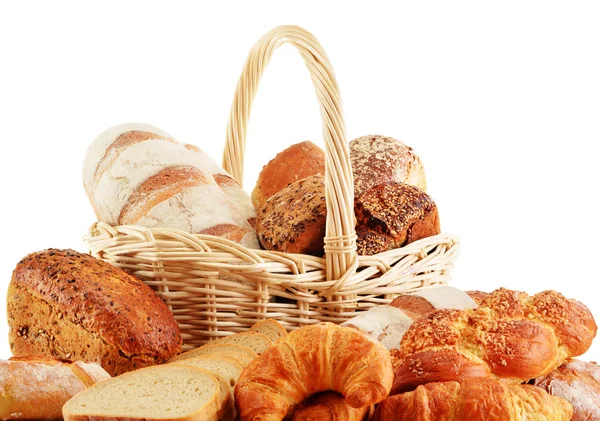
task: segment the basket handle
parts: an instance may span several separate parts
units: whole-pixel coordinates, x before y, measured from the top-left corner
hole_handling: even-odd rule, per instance
[[[316,38],[309,32],[297,26],[280,26],[266,33],[253,47],[244,65],[235,93],[228,124],[223,161],[223,167],[242,185],[243,179],[243,165],[247,127],[252,103],[255,97],[262,74],[276,49],[287,42],[295,46],[302,56],[309,71],[317,94],[323,125],[323,132],[325,148],[325,191],[327,211],[325,245],[327,280],[336,281],[331,291],[337,291],[356,270],[357,266],[356,240],[354,210],[354,187],[339,90],[331,65],[324,50]]]

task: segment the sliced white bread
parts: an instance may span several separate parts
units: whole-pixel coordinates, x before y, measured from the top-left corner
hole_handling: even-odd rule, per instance
[[[258,357],[258,354],[251,349],[245,346],[236,344],[211,342],[211,343],[202,346],[185,352],[169,360],[169,363],[175,362],[191,358],[208,355],[231,356],[240,359],[244,366],[245,366]]]
[[[257,332],[263,334],[268,337],[274,342],[275,342],[281,338],[287,336],[287,332],[285,328],[279,323],[275,320],[271,319],[265,319],[267,320],[262,320],[254,324],[250,329],[250,331]]]
[[[219,421],[234,421],[236,412],[235,411],[234,396],[231,391],[230,381],[212,371],[199,367],[193,367],[201,370],[214,377],[219,382],[219,393],[217,417]],[[192,366],[191,365],[186,365],[184,366]]]
[[[241,345],[247,347],[251,349],[259,355],[268,349],[273,345],[273,341],[263,334],[256,332],[243,332],[224,337],[213,342],[216,343],[231,343]]]
[[[224,421],[233,421],[235,418],[234,395],[234,389],[243,369],[242,365],[236,359],[228,357],[210,356],[203,356],[183,360],[170,364],[176,364],[190,366],[204,370],[212,374],[225,385],[227,395],[223,401],[223,406],[220,411],[219,416],[219,420]]]
[[[219,384],[215,377],[200,369],[188,366],[172,365],[164,365],[145,368],[130,372],[96,384],[73,397],[63,407],[63,416],[65,421],[96,421],[107,420],[124,421],[141,420],[156,421],[160,420],[179,421],[217,421],[217,414],[219,407]]]

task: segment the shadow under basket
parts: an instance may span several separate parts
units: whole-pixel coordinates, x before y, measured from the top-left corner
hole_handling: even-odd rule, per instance
[[[239,183],[243,178],[243,161],[247,123],[260,78],[274,51],[282,44],[289,43],[296,47],[304,59],[315,86],[322,116],[326,161],[325,179],[327,211],[327,222],[324,257],[250,249],[220,237],[192,234],[169,228],[147,228],[139,226],[113,226],[100,222],[94,224],[84,239],[92,255],[134,274],[154,289],[171,309],[181,328],[185,350],[216,338],[247,330],[257,321],[269,318],[277,320],[288,330],[324,321],[341,323],[376,305],[389,303],[397,294],[420,290],[447,283],[459,250],[458,239],[453,235],[441,234],[420,240],[401,248],[370,256],[357,256],[354,222],[353,180],[339,92],[332,68],[320,44],[310,33],[296,26],[281,26],[267,33],[255,44],[246,62],[236,90],[227,132],[223,166]]]

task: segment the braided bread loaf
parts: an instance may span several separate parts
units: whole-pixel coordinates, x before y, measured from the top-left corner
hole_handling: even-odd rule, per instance
[[[590,347],[597,330],[592,314],[584,305],[574,300],[569,300],[557,292],[547,291],[531,296],[521,292],[500,289],[490,294],[479,294],[476,298],[480,305],[478,309],[462,310],[438,310],[416,321],[404,335],[399,349],[391,350],[395,376],[392,394],[404,392],[426,383],[455,380],[459,381],[474,377],[490,377],[518,383],[547,374],[558,367],[569,357],[581,355]]]
[[[573,413],[572,407],[566,400],[552,396],[541,389],[530,385],[509,385],[490,379],[479,378],[464,382],[430,383],[419,387],[414,391],[389,397],[379,404],[373,421],[390,421],[394,420],[413,421],[485,421],[489,420],[500,421],[569,421]]]

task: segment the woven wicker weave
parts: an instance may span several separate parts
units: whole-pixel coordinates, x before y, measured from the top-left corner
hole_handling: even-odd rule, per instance
[[[168,228],[149,229],[138,226],[112,227],[104,223],[95,223],[84,238],[92,254],[138,276],[155,289],[171,308],[181,328],[186,348],[199,345],[210,339],[246,330],[259,319],[275,318],[289,329],[322,321],[340,323],[375,305],[388,302],[399,293],[426,288],[449,281],[449,272],[458,254],[458,241],[454,236],[443,234],[423,239],[402,248],[372,256],[357,256],[353,208],[353,181],[339,92],[332,68],[319,42],[307,31],[295,26],[281,26],[267,33],[255,44],[246,62],[236,90],[228,127],[223,166],[238,181],[242,181],[246,130],[252,104],[261,76],[273,53],[281,44],[290,43],[296,47],[304,59],[316,89],[322,115],[326,162],[325,182],[326,186],[327,222],[324,258],[251,249],[218,237],[191,234]]]

